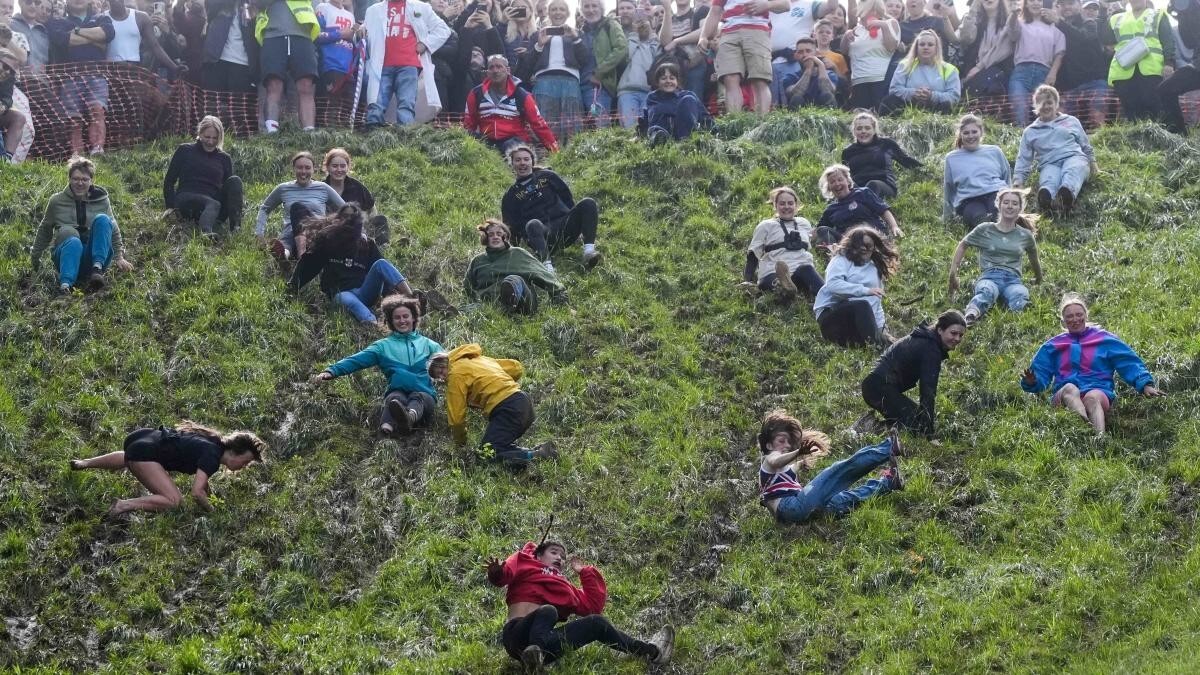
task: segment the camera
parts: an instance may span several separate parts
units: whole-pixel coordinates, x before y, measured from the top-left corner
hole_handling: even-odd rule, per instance
[[[547,36],[562,36],[565,32],[565,28],[562,26],[549,26],[544,29]]]
[[[803,238],[799,231],[786,231],[784,241],[784,249],[791,251],[805,250],[809,249],[809,245]]]

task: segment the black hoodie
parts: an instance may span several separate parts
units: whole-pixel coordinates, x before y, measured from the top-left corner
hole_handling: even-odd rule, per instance
[[[922,324],[914,329],[911,334],[893,344],[882,354],[868,378],[881,378],[883,382],[904,392],[920,383],[919,399],[921,417],[918,421],[924,432],[932,434],[934,429],[936,393],[942,361],[949,357],[949,353],[932,327]]]

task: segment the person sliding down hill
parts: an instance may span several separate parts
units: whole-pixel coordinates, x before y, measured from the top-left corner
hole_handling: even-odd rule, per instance
[[[773,189],[769,194],[769,200],[775,211],[775,217],[760,222],[755,229],[747,251],[747,262],[744,276],[746,281],[753,282],[757,280],[758,288],[763,291],[776,290],[786,299],[794,298],[800,288],[811,298],[816,296],[824,282],[815,267],[810,245],[812,226],[806,219],[796,217],[798,198],[792,187],[782,186]]]
[[[163,193],[166,208],[175,210],[185,218],[195,220],[204,235],[213,235],[216,224],[228,218],[230,234],[241,227],[243,213],[243,183],[234,173],[232,159],[223,149],[224,128],[219,118],[206,115],[197,126],[196,142],[180,145],[174,152],[164,179]]]
[[[375,342],[362,351],[341,360],[316,375],[313,380],[320,382],[327,381],[374,366],[380,369],[389,379],[381,417],[380,431],[386,435],[395,431],[406,432],[428,421],[432,416],[436,402],[436,393],[428,373],[428,361],[433,355],[442,352],[441,345],[419,333],[416,329],[422,316],[418,299],[394,294],[382,301],[382,311],[391,335]]]
[[[512,312],[531,314],[538,309],[538,289],[548,292],[553,302],[566,302],[566,291],[553,271],[545,267],[528,251],[510,244],[511,233],[507,225],[497,220],[489,219],[479,227],[481,244],[485,247],[485,251],[473,258],[468,267],[464,281],[465,291],[469,297],[488,300],[499,299],[504,308]]]
[[[646,658],[651,664],[660,665],[670,662],[674,645],[674,629],[670,625],[662,627],[648,643],[632,637],[619,630],[602,613],[606,600],[606,583],[599,570],[575,557],[568,558],[566,548],[558,542],[545,541],[540,545],[530,542],[503,562],[491,556],[484,565],[488,580],[494,586],[507,588],[508,616],[502,632],[502,643],[509,656],[521,662],[528,672],[540,672],[542,665],[556,661],[567,650],[598,642],[618,651]],[[573,585],[563,573],[565,563],[579,576],[581,588]],[[582,618],[567,621],[572,613]],[[560,620],[566,622],[560,627],[556,627]]]
[[[316,163],[310,152],[302,151],[292,156],[291,164],[296,180],[278,184],[263,202],[259,210],[255,229],[256,237],[265,238],[266,224],[270,213],[280,206],[284,208],[282,229],[278,238],[271,241],[269,251],[279,260],[297,260],[305,254],[307,243],[302,233],[304,220],[313,216],[320,217],[345,205],[345,201],[331,186],[312,178]]]
[[[508,359],[494,359],[484,356],[480,345],[471,343],[460,346],[449,353],[441,352],[429,358],[428,373],[433,382],[444,383],[448,423],[455,443],[460,446],[466,445],[466,410],[468,406],[479,409],[489,419],[477,454],[484,459],[497,459],[520,467],[535,459],[556,459],[559,453],[552,442],[546,442],[532,450],[516,445],[517,440],[530,428],[535,418],[532,404],[528,396],[520,390],[517,380],[523,375],[523,368],[519,361]]]
[[[152,495],[117,501],[110,507],[109,515],[117,515],[130,511],[163,511],[178,507],[183,498],[168,472],[195,474],[191,492],[192,497],[203,510],[212,511],[210,479],[223,466],[232,471],[238,471],[254,461],[262,461],[267,445],[253,433],[242,431],[225,434],[211,428],[185,420],[172,428],[140,428],[129,434],[124,440],[124,450],[86,459],[70,460],[71,470],[100,469],[118,471],[127,468]]]
[[[532,149],[524,145],[518,145],[508,150],[507,157],[516,180],[502,198],[502,217],[512,232],[515,245],[527,239],[533,251],[549,270],[554,271],[550,256],[552,252],[573,244],[582,236],[584,244],[582,262],[586,269],[592,269],[600,260],[600,254],[595,247],[598,219],[598,206],[592,198],[585,198],[576,202],[570,189],[560,176],[550,170],[534,166],[535,157]]]
[[[803,429],[799,421],[782,410],[774,410],[765,416],[757,438],[763,457],[759,475],[761,494],[760,501],[775,517],[778,522],[800,523],[824,513],[843,516],[867,498],[896,490],[902,490],[904,485],[896,457],[901,449],[895,430],[882,443],[862,448],[850,457],[835,463],[820,472],[806,485],[799,481],[795,467],[812,468],[814,460],[829,453],[829,438],[822,432]],[[885,463],[889,466],[879,476],[854,489],[851,485]]]

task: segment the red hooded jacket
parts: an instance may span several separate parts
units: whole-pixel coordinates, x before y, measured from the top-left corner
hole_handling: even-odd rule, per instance
[[[576,588],[559,569],[543,564],[533,555],[537,545],[529,541],[521,550],[511,555],[503,564],[497,573],[488,573],[489,581],[496,586],[507,586],[506,603],[510,605],[520,602],[528,602],[554,605],[558,610],[560,622],[566,620],[572,613],[582,616],[602,613],[607,593],[604,578],[594,566],[585,566],[579,573],[582,588]]]
[[[467,100],[463,126],[470,132],[479,133],[494,141],[502,141],[515,136],[528,143],[530,138],[526,125],[532,128],[543,145],[550,151],[558,150],[558,145],[552,131],[538,109],[534,96],[525,90],[510,76],[507,80],[505,97],[497,102],[485,95],[490,82],[486,79],[470,91]]]

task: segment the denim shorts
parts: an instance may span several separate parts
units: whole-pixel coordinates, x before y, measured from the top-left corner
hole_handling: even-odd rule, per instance
[[[100,75],[85,75],[71,78],[64,81],[60,93],[60,98],[68,115],[75,117],[82,115],[84,111],[96,104],[107,111],[109,104],[109,86],[105,77]]]

